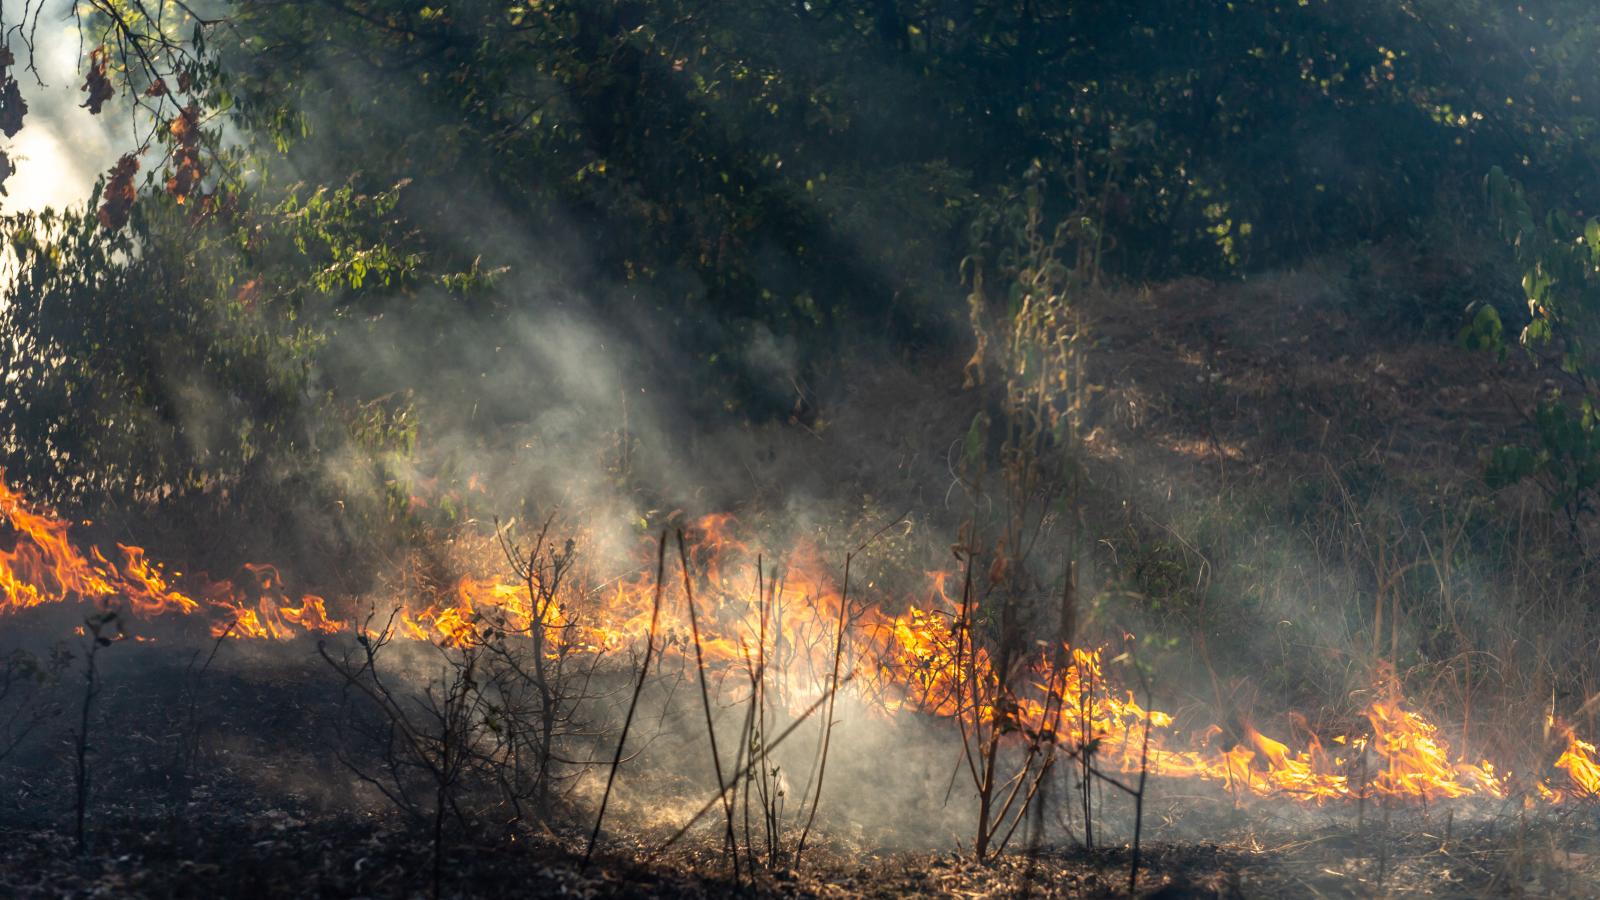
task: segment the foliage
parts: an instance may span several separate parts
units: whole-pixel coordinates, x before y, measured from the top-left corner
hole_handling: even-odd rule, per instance
[[[1519,336],[1520,346],[1557,384],[1536,400],[1531,420],[1537,445],[1509,444],[1495,450],[1487,474],[1491,486],[1503,486],[1527,478],[1536,479],[1555,507],[1566,512],[1571,521],[1594,507],[1600,476],[1600,361],[1596,354],[1600,332],[1600,218],[1583,221],[1557,209],[1538,221],[1522,187],[1496,167],[1486,179],[1489,203],[1523,273],[1522,288],[1527,300],[1529,317]],[[1462,334],[1469,346],[1505,353],[1504,327],[1494,307],[1483,306]]]
[[[1219,6],[1164,0],[1137,6],[881,0],[816,4],[557,0],[533,5],[478,0],[436,7],[381,0],[242,0],[213,20],[183,5],[91,2],[82,20],[89,108],[133,106],[142,139],[108,175],[92,217],[74,211],[17,218],[5,228],[21,301],[0,317],[21,338],[7,348],[0,446],[47,448],[18,462],[32,491],[48,498],[219,493],[249,471],[281,485],[347,444],[350,412],[400,423],[377,438],[379,456],[407,444],[408,399],[424,378],[365,379],[357,366],[320,366],[335,335],[357,346],[364,319],[381,315],[421,338],[414,352],[453,361],[450,327],[460,322],[489,335],[545,305],[575,297],[672,351],[618,362],[633,383],[662,383],[695,411],[761,416],[794,409],[792,389],[749,348],[779,343],[803,374],[856,347],[944,351],[962,339],[958,258],[990,255],[1032,185],[1051,184],[1036,200],[1043,221],[1070,223],[1068,240],[1110,276],[1235,273],[1410,229],[1492,163],[1516,170],[1535,196],[1593,205],[1595,71],[1585,52],[1600,28],[1593,6],[1562,0],[1517,9],[1478,0],[1429,0],[1407,5],[1256,0]],[[473,373],[427,372],[436,407],[473,409]],[[5,95],[7,134],[27,112]],[[512,409],[479,420],[494,429]]]
[[[270,138],[298,163],[388,182],[414,177],[413,220],[452,231],[456,269],[482,254],[490,264],[557,273],[561,290],[597,296],[608,309],[661,311],[674,341],[710,370],[693,384],[720,405],[761,410],[764,388],[738,351],[763,330],[796,339],[804,362],[819,363],[864,325],[912,347],[944,342],[960,332],[950,317],[959,290],[950,262],[967,252],[970,227],[1007,206],[1038,170],[1106,189],[1105,264],[1124,276],[1230,272],[1289,261],[1337,244],[1406,231],[1439,200],[1495,163],[1516,167],[1543,191],[1566,191],[1592,170],[1591,121],[1580,102],[1597,88],[1582,48],[1600,23],[1589,4],[1543,3],[1538,13],[1474,0],[1440,0],[1408,5],[1257,0],[1233,4],[945,3],[905,0],[827,3],[573,2],[509,5],[483,0],[432,8],[383,0],[310,4],[249,0],[237,6],[222,66],[243,126]],[[1050,197],[1049,218],[1069,212]]]
[[[0,372],[0,444],[9,477],[49,503],[100,507],[162,501],[251,509],[293,482],[311,486],[328,481],[321,469],[343,448],[358,444],[375,453],[405,451],[404,410],[374,419],[372,407],[319,381],[319,355],[337,326],[363,320],[355,311],[406,291],[423,259],[416,242],[389,219],[401,187],[368,196],[347,185],[336,189],[281,188],[221,186],[212,193],[213,213],[199,218],[178,198],[152,185],[129,210],[128,228],[109,228],[88,210],[18,214],[1,220],[0,271],[11,289],[0,311]]]
[[[1072,356],[1080,330],[1068,297],[1107,278],[1234,275],[1420,230],[1493,164],[1518,175],[1529,204],[1592,211],[1597,200],[1592,52],[1600,11],[1572,0],[1510,6],[1479,0],[1419,0],[1406,4],[1249,0],[1227,4],[844,0],[828,3],[589,0],[421,5],[385,0],[239,0],[211,20],[182,5],[91,1],[83,11],[85,116],[133,107],[140,135],[88,208],[7,218],[0,267],[14,296],[0,312],[0,449],[11,477],[44,501],[87,509],[156,500],[252,513],[292,495],[307,509],[341,509],[334,554],[369,523],[392,524],[414,514],[412,463],[429,423],[454,414],[485,434],[537,422],[538,383],[478,410],[488,364],[461,349],[461,334],[496,337],[553,307],[576,308],[652,348],[616,361],[625,383],[678,399],[688,412],[757,417],[794,410],[792,377],[774,377],[752,346],[791,347],[799,380],[853,352],[964,354],[963,279],[980,270],[1001,289],[972,306],[996,396],[969,436],[968,461],[1001,462],[1039,517],[1046,514],[1026,485],[1061,484],[1064,432],[1078,427],[1089,394]],[[1559,506],[1582,509],[1599,479],[1588,382],[1568,371],[1564,395],[1540,404],[1537,446],[1499,453],[1493,478],[1541,477]],[[1524,342],[1539,353],[1571,356],[1583,328],[1553,297],[1577,282],[1557,251],[1581,231],[1575,220],[1535,226],[1529,213],[1515,252],[1552,276]],[[0,119],[8,136],[27,125],[10,67],[0,74]],[[1484,306],[1468,338],[1483,347],[1503,345],[1499,314]],[[415,358],[380,367],[366,355],[398,332]],[[1029,384],[1046,360],[1059,384]]]

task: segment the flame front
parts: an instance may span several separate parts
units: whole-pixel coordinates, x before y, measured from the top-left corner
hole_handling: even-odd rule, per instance
[[[1365,797],[1429,800],[1508,797],[1512,778],[1488,762],[1457,759],[1435,725],[1404,703],[1395,679],[1386,677],[1363,714],[1370,732],[1334,736],[1331,749],[1309,735],[1298,750],[1247,725],[1227,743],[1216,724],[1185,735],[1167,713],[1142,707],[1131,692],[1108,681],[1101,652],[1082,648],[1043,649],[1008,669],[1010,683],[1027,685],[1006,703],[1013,731],[1077,748],[1092,747],[1101,768],[1218,782],[1237,794],[1288,797],[1314,803]],[[963,684],[992,683],[997,675],[985,650],[962,649],[961,611],[946,593],[950,573],[933,573],[927,598],[894,615],[882,606],[843,596],[815,552],[803,549],[787,557],[771,583],[763,583],[749,549],[733,536],[733,518],[722,514],[700,520],[694,563],[702,651],[710,667],[747,667],[759,651],[781,694],[798,709],[817,698],[830,680],[840,621],[846,622],[843,664],[852,677],[850,689],[883,714],[963,715]],[[190,577],[188,593],[175,586],[179,578],[134,546],[117,545],[116,561],[73,543],[66,520],[32,507],[0,477],[0,514],[16,534],[12,550],[0,550],[0,614],[71,601],[124,610],[137,617],[201,614],[213,635],[268,640],[354,631],[358,625],[330,614],[327,600],[315,595],[291,597],[273,566],[249,565],[230,583]],[[462,578],[427,606],[397,608],[393,628],[398,637],[464,647],[492,626],[526,629],[535,620],[578,652],[600,652],[639,644],[648,633],[655,587],[653,570],[642,564],[632,575],[600,587],[569,582],[559,598],[538,608],[529,585],[486,579]],[[1552,804],[1600,795],[1600,759],[1594,746],[1563,727],[1566,748],[1551,768],[1563,773],[1536,783],[1538,797]],[[681,590],[674,590],[672,604],[663,607],[659,640],[670,650],[684,650],[691,630]]]

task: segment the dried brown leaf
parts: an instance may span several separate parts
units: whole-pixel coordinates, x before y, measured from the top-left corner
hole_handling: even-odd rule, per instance
[[[8,46],[0,45],[0,132],[7,138],[13,137],[20,129],[29,107],[21,96],[19,83],[7,71],[15,62],[15,58]]]
[[[13,77],[5,77],[0,85],[0,132],[7,138],[14,137],[22,126],[28,107],[21,94],[18,82]]]
[[[137,194],[133,179],[140,165],[134,154],[130,153],[122,156],[110,171],[98,215],[99,223],[105,228],[116,230],[125,226]]]
[[[102,111],[104,103],[114,95],[114,89],[108,75],[109,54],[106,47],[102,46],[94,49],[91,53],[86,79],[81,89],[89,94],[82,107],[90,109],[91,114],[98,114]]]
[[[166,183],[166,189],[182,205],[199,189],[204,174],[200,156],[200,145],[201,131],[199,121],[200,110],[198,104],[192,102],[171,120],[168,126],[169,131],[175,140],[171,156],[173,167]]]

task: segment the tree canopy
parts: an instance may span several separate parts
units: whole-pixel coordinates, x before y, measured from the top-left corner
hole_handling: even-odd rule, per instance
[[[149,138],[106,174],[90,210],[12,215],[4,220],[10,301],[0,312],[0,439],[14,476],[49,500],[221,496],[241,484],[325,477],[329,453],[404,453],[419,403],[457,427],[494,428],[527,413],[514,402],[485,407],[456,347],[467,334],[487,341],[531,310],[574,304],[640,337],[624,366],[700,415],[750,419],[795,414],[794,390],[769,364],[775,352],[789,381],[851,353],[967,355],[962,259],[998,261],[1031,189],[1045,221],[1094,253],[1107,278],[1236,277],[1369,241],[1427,240],[1437,222],[1469,231],[1487,170],[1512,172],[1535,201],[1589,216],[1600,192],[1595,144],[1600,9],[1580,2],[1247,0],[1129,3],[948,0],[706,3],[699,0],[475,0],[427,5],[380,0],[243,0],[211,7],[96,0],[83,10],[85,115],[133,107]],[[28,124],[16,82],[46,4],[28,3],[22,22],[8,23],[0,119],[8,137]],[[349,350],[397,328],[412,336],[401,351],[417,365],[372,375]]]

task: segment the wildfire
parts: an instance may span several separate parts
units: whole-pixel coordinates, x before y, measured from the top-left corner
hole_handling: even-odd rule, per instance
[[[1217,782],[1240,794],[1289,797],[1313,803],[1368,797],[1427,800],[1473,797],[1504,799],[1510,794],[1511,777],[1488,763],[1457,758],[1435,725],[1406,705],[1392,676],[1384,679],[1364,713],[1366,732],[1334,736],[1326,747],[1308,729],[1298,749],[1247,726],[1229,742],[1217,725],[1184,734],[1169,714],[1140,706],[1133,693],[1108,681],[1101,651],[1066,647],[1042,649],[1006,668],[1009,683],[1023,686],[978,713],[1008,722],[1008,732],[1070,748],[1092,747],[1097,768]],[[802,550],[787,557],[772,578],[758,572],[749,547],[739,542],[731,516],[703,518],[692,562],[703,652],[709,667],[748,668],[758,654],[782,695],[798,708],[817,698],[831,679],[835,646],[842,646],[852,689],[886,716],[907,712],[949,717],[974,714],[962,684],[995,683],[1000,674],[984,650],[965,647],[961,608],[946,593],[950,573],[934,573],[928,597],[899,613],[842,593],[816,553]],[[333,616],[322,596],[290,596],[278,569],[248,564],[233,581],[219,582],[168,571],[138,547],[118,544],[114,560],[72,542],[67,521],[31,506],[0,477],[0,514],[16,535],[13,549],[0,551],[0,615],[52,603],[77,602],[124,610],[134,616],[203,615],[213,635],[267,640],[355,631],[369,626]],[[462,648],[482,638],[485,629],[541,630],[568,651],[601,652],[636,645],[648,634],[654,586],[654,571],[644,567],[603,587],[569,582],[558,597],[539,597],[531,584],[464,577],[423,607],[396,609],[392,627],[398,637]],[[1538,797],[1553,803],[1594,797],[1600,790],[1600,760],[1595,747],[1561,726],[1567,748],[1552,765],[1562,773],[1536,784]],[[669,649],[685,649],[691,631],[681,589],[663,612],[659,640]],[[838,644],[839,623],[844,622],[848,639]]]

